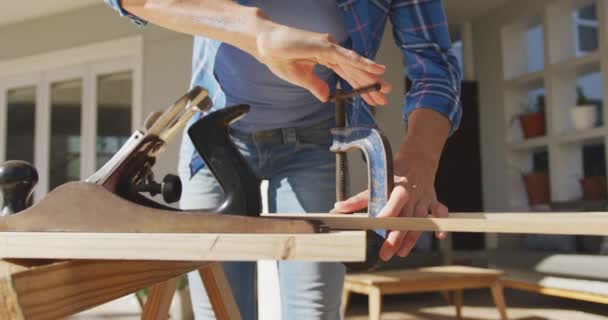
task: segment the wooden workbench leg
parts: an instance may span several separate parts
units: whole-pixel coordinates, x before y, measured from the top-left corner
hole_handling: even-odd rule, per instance
[[[462,310],[463,294],[462,290],[458,289],[460,290],[455,290],[453,294],[453,303],[455,307],[456,311],[456,319],[461,320],[462,320]]]
[[[230,286],[222,267],[221,264],[216,262],[217,263],[211,263],[200,269],[199,272],[211,305],[215,314],[216,320],[240,320],[241,316]]]
[[[169,315],[169,311],[174,294],[176,290],[179,277],[177,277],[155,285],[151,288],[142,313],[141,318],[143,320],[167,320]]]
[[[501,320],[508,320],[507,312],[506,310],[506,306],[502,284],[498,281],[496,281],[491,287],[492,296],[497,309],[499,312]]]
[[[369,320],[381,320],[382,304],[382,299],[381,288],[374,286],[369,291]]]
[[[344,319],[348,305],[349,300],[351,292],[349,287],[345,282],[342,294],[340,310],[341,319]]]

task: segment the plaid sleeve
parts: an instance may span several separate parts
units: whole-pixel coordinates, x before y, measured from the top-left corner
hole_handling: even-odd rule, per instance
[[[120,3],[120,0],[104,0],[106,4],[110,6],[115,10],[122,16],[125,16],[129,18],[132,22],[138,26],[142,27],[146,25],[147,23],[146,21],[130,13],[123,9]]]
[[[451,50],[451,44],[446,17],[440,0],[399,0],[393,2],[391,9],[391,20],[394,26],[393,31],[395,40],[404,56],[407,76],[412,81],[412,85],[405,99],[403,113],[406,122],[409,114],[417,108],[430,108],[442,114],[448,118],[452,126],[451,134],[457,129],[462,115],[462,109],[460,101],[460,84],[462,76],[455,56]]]

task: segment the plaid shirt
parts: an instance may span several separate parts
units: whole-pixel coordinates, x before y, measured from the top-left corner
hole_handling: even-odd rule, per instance
[[[451,51],[451,44],[446,17],[440,0],[336,0],[351,39],[351,48],[361,55],[373,60],[379,48],[387,20],[392,21],[394,38],[404,57],[406,67],[404,72],[413,83],[404,100],[403,117],[406,122],[411,111],[420,107],[430,108],[446,116],[452,125],[452,132],[457,129],[462,113],[459,96],[460,92],[461,71],[458,66],[457,60]],[[208,90],[213,101],[213,109],[224,108],[226,99],[220,85],[213,75],[216,55],[221,42],[203,37],[194,37],[194,44],[192,78],[192,85],[200,85]],[[347,108],[349,123],[353,126],[375,126],[374,119],[369,107],[361,98],[355,98]],[[104,0],[122,15],[130,17],[134,23],[143,26],[146,22],[130,14],[120,7],[119,0]],[[195,151],[190,165],[192,176],[205,165],[200,157]],[[341,86],[347,90],[351,87],[341,79]],[[247,4],[247,0],[236,0],[241,4]],[[199,118],[195,117],[190,124]]]

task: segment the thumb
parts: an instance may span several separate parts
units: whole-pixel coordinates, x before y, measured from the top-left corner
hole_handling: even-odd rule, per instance
[[[327,101],[329,97],[330,91],[327,83],[322,80],[315,75],[314,72],[309,72],[302,80],[302,85],[312,94],[318,99],[323,102]]]
[[[357,211],[366,208],[368,204],[369,195],[369,191],[366,190],[344,201],[336,202],[333,208],[337,211],[345,213],[349,213]]]

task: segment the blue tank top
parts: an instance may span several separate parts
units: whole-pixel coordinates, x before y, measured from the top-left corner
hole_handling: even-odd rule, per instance
[[[249,104],[252,108],[248,115],[233,125],[237,129],[248,132],[289,127],[307,126],[331,118],[333,114],[332,104],[321,102],[305,89],[289,83],[276,76],[264,65],[248,54],[233,46],[223,43],[218,50],[215,65],[215,76],[226,94],[226,105],[243,104]],[[260,8],[268,15],[270,19],[278,23],[305,30],[332,34],[339,43],[344,43],[347,39],[348,35],[335,0],[251,0],[248,5]],[[337,77],[330,69],[317,65],[314,72],[323,80],[327,82],[331,89],[335,88]]]

